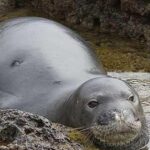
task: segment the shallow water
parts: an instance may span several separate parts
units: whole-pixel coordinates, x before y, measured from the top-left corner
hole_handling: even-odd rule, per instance
[[[150,73],[143,73],[137,72],[139,73],[129,72],[120,73],[112,72],[107,73],[111,76],[115,77],[120,78],[129,82],[135,89],[138,93],[140,97],[143,107],[145,113],[149,128],[149,132],[150,130]],[[150,143],[149,141],[148,147],[142,150],[150,150]]]

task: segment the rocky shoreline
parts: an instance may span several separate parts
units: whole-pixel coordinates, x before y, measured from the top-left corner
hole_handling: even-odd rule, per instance
[[[82,146],[72,141],[67,137],[66,132],[66,128],[61,125],[56,124],[52,123],[48,120],[42,116],[34,115],[30,113],[24,112],[17,110],[13,110],[9,109],[7,110],[0,110],[0,123],[1,121],[0,128],[0,150],[29,150],[33,149],[44,150],[83,150]]]

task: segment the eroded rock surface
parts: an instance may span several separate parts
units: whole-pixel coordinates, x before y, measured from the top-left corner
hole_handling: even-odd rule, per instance
[[[26,3],[29,5],[30,7],[30,5],[37,10],[39,10],[46,14],[48,17],[53,18],[57,20],[58,19],[68,21],[66,20],[71,21],[71,17],[75,15],[74,12],[75,14],[75,4],[73,0],[62,0],[64,1],[56,0],[39,0],[41,1],[36,0],[32,0]]]
[[[15,0],[0,0],[0,14],[3,13],[4,13],[14,8],[15,4]]]
[[[0,110],[0,150],[82,150],[81,146],[75,142],[71,142],[71,140],[65,135],[66,131],[65,131],[63,126],[51,123],[46,118],[36,115],[34,115],[30,113],[24,112],[17,110]]]

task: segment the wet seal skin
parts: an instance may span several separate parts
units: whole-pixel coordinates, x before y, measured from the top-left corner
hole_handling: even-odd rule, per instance
[[[51,121],[60,123],[71,127],[80,128],[90,135],[96,144],[105,149],[128,150],[137,150],[145,146],[149,141],[147,125],[146,124],[145,118],[138,95],[133,88],[124,81],[108,76],[101,64],[98,63],[91,49],[82,38],[69,29],[55,22],[43,18],[29,17],[24,18],[19,18],[6,21],[0,24],[0,90],[0,108],[14,108],[34,113],[45,116]]]

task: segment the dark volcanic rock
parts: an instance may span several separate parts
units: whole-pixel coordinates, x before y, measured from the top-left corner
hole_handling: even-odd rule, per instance
[[[28,2],[28,4],[30,3],[32,7],[41,11],[47,15],[49,17],[61,20],[65,20],[69,19],[68,21],[70,22],[72,17],[75,16],[75,10],[74,12],[75,8],[75,4],[73,0],[62,0],[64,1],[56,0],[39,0],[41,1],[35,0],[31,0],[32,1]]]
[[[50,122],[45,118],[37,115],[34,115],[30,113],[24,112],[17,110],[0,110],[0,150],[32,150],[34,149],[38,150],[42,149],[43,150],[82,150],[81,146],[80,145],[76,143],[71,141],[65,134],[66,134],[66,127],[65,127],[61,125],[54,124]]]
[[[3,13],[4,13],[14,8],[15,4],[15,0],[0,0],[0,14]]]

